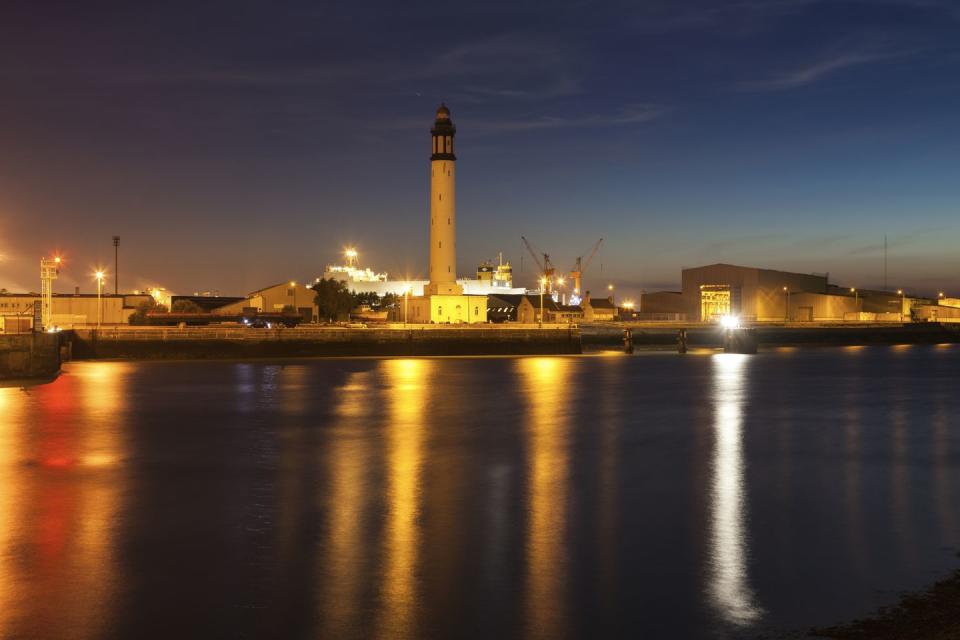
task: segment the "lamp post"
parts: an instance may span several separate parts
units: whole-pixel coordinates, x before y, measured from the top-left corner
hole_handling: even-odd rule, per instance
[[[99,270],[94,273],[98,283],[97,304],[97,328],[100,329],[102,321],[102,289],[105,273],[101,270]]]
[[[857,314],[857,320],[859,320],[859,312],[860,314],[859,307],[858,296],[859,294],[857,289],[855,288],[851,288],[850,290],[853,294],[854,292],[855,300],[855,311]]]
[[[902,323],[904,319],[905,295],[903,289],[898,289],[897,294],[901,297],[900,310],[900,317]]]
[[[115,235],[112,239],[115,252],[115,295],[118,295],[119,274],[118,265],[118,250],[120,239],[120,237]]]
[[[783,286],[782,289],[785,295],[785,322],[789,322],[789,290],[787,286]]]
[[[408,324],[408,304],[410,291],[411,287],[408,285],[404,290],[404,325]]]
[[[540,306],[539,327],[542,328],[543,324],[544,305],[544,301],[543,299],[545,287],[547,283],[547,278],[543,277],[540,281]]]
[[[299,315],[299,311],[297,305],[297,301],[296,282],[291,280],[290,285],[291,289],[292,287],[294,304],[293,306],[295,314]]]

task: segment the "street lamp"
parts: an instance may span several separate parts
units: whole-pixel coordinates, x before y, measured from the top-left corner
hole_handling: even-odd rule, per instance
[[[408,304],[411,287],[412,286],[408,285],[404,289],[404,324],[406,325],[408,322]]]
[[[294,302],[294,306],[293,304],[295,314],[299,315],[299,311],[297,305],[297,301],[296,282],[291,280],[290,285],[291,289],[292,287]]]
[[[97,303],[97,328],[101,328],[102,318],[102,290],[105,274],[103,270],[98,270],[94,274],[98,284]]]
[[[898,289],[897,293],[901,298],[900,313],[901,319],[901,323],[904,319],[905,295],[903,289]]]
[[[853,294],[854,292],[855,300],[855,310],[857,314],[858,321],[860,317],[859,314],[860,313],[859,306],[858,298],[859,294],[858,290],[855,288],[851,288],[850,290]]]
[[[544,292],[547,282],[547,278],[544,277],[540,279],[540,306],[539,327],[542,328],[543,324],[544,304],[543,295],[544,297]]]
[[[789,322],[789,290],[787,286],[783,286],[782,289],[785,295],[785,322]]]

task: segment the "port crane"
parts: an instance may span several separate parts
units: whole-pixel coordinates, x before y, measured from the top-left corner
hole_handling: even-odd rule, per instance
[[[540,270],[540,276],[546,280],[546,293],[552,293],[556,274],[556,270],[550,260],[549,254],[543,252],[539,252],[523,235],[521,239]],[[539,256],[542,256],[542,262]]]
[[[600,238],[595,244],[585,260],[582,260],[582,256],[577,257],[573,268],[570,272],[570,276],[574,284],[574,295],[580,298],[582,295],[582,281],[583,275],[592,260],[599,250],[604,238]]]

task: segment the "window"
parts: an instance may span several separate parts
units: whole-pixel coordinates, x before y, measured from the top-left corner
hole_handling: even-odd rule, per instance
[[[451,223],[451,219],[449,217],[448,219],[448,225],[452,224]]]
[[[438,200],[442,201],[442,193],[438,193]]]
[[[442,241],[438,241],[438,248],[442,248]]]
[[[287,296],[289,296],[291,297],[295,295],[295,289],[293,288],[288,288],[287,291]]]
[[[438,314],[438,316],[442,316],[442,306],[438,306],[437,312]]]
[[[478,316],[479,316],[479,309],[476,305],[475,307],[474,314]]]

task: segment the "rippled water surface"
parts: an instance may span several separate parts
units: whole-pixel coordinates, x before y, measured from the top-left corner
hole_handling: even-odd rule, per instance
[[[115,638],[229,637],[244,638],[752,638],[853,618],[894,600],[901,590],[924,586],[960,563],[960,346],[777,350],[753,356],[651,354],[529,358],[316,360],[289,362],[73,363],[49,386],[0,389],[0,638]]]

